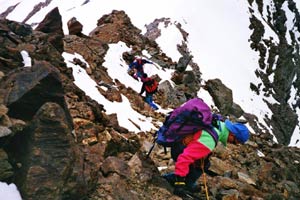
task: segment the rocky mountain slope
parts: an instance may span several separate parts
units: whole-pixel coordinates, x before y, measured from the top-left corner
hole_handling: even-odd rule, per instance
[[[262,85],[251,85],[255,92],[273,96],[280,104],[270,104],[274,114],[269,121],[280,144],[274,143],[268,129],[257,123],[257,117],[242,110],[240,106],[233,102],[232,93],[219,79],[208,80],[203,87],[198,65],[193,60],[184,41],[179,48],[182,56],[178,61],[174,61],[163,52],[154,40],[159,31],[155,24],[162,22],[166,23],[169,19],[159,19],[148,26],[148,33],[142,35],[140,30],[134,26],[124,11],[114,11],[100,18],[94,30],[88,35],[82,34],[82,24],[73,17],[68,23],[69,35],[64,35],[59,10],[55,7],[34,30],[27,24],[0,19],[0,144],[0,181],[16,183],[24,199],[177,199],[181,198],[172,195],[172,189],[164,179],[160,177],[161,173],[172,170],[174,166],[160,146],[155,147],[149,158],[146,157],[154,131],[133,133],[120,126],[114,114],[107,114],[102,105],[89,97],[74,84],[71,68],[67,68],[61,52],[79,53],[91,66],[87,69],[81,60],[75,59],[74,63],[86,69],[91,78],[107,86],[107,91],[99,87],[99,92],[111,101],[123,102],[122,95],[128,98],[133,109],[142,114],[153,118],[153,123],[156,127],[165,117],[163,113],[153,112],[138,94],[118,80],[114,80],[108,75],[106,66],[102,66],[110,44],[122,41],[133,50],[123,53],[123,58],[128,65],[136,55],[140,55],[146,49],[152,60],[162,67],[175,69],[172,79],[174,87],[167,81],[161,83],[154,101],[164,108],[174,108],[195,95],[200,88],[209,92],[220,112],[224,115],[246,118],[255,132],[248,143],[242,146],[230,145],[226,147],[219,145],[212,157],[211,169],[217,176],[206,176],[210,199],[300,199],[299,176],[300,149],[285,146],[294,126],[298,123],[295,111],[288,103],[289,94],[287,90],[291,87],[299,88],[298,80],[290,80],[291,75],[299,73],[299,38],[294,38],[290,44],[282,36],[280,42],[276,45],[262,37],[263,27],[260,20],[253,15],[250,23],[254,33],[251,37],[251,46],[262,55],[257,73],[262,78]],[[270,11],[274,17],[268,21],[277,30],[279,35],[285,33],[282,29],[284,18],[280,8],[281,2],[276,2],[276,9]],[[20,52],[26,50],[32,59],[32,67],[25,67]],[[197,195],[199,199],[205,199],[205,193],[203,189]],[[278,72],[271,67],[276,56],[277,62]],[[295,10],[297,22],[299,32],[299,13]],[[268,77],[275,73],[274,80],[271,84]],[[268,58],[264,57],[266,51],[271,51]],[[181,29],[183,38],[188,35]],[[193,70],[186,70],[189,63]],[[292,1],[288,1],[292,10],[293,6]],[[157,167],[166,167],[160,172]],[[203,185],[202,178],[198,184]],[[279,118],[283,114],[287,117]]]
[[[300,56],[299,47],[300,37],[299,33],[300,29],[300,15],[294,1],[272,1],[273,4],[265,4],[261,1],[254,1],[258,5],[258,9],[260,16],[254,15],[253,9],[250,9],[251,16],[250,21],[251,22],[250,27],[253,31],[250,37],[251,41],[251,48],[259,53],[260,57],[259,62],[258,60],[259,67],[255,72],[256,76],[262,81],[256,85],[251,82],[251,87],[258,95],[262,94],[265,99],[268,106],[273,113],[271,117],[266,117],[265,121],[269,121],[268,125],[272,128],[273,133],[279,142],[283,144],[288,145],[297,124],[299,123],[297,115],[295,112],[295,107],[291,106],[290,99],[299,97],[299,76]],[[267,38],[263,36],[266,31],[265,24],[275,32],[277,38],[271,37]],[[293,13],[293,19],[288,19],[289,15],[286,11]],[[276,103],[267,100],[269,97],[273,97]],[[294,87],[296,94],[291,94]],[[253,1],[248,0],[251,5]]]

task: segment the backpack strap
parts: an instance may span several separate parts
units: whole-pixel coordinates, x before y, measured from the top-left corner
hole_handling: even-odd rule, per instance
[[[213,126],[208,127],[210,128],[205,128],[206,131],[211,135],[214,140],[215,144],[215,146],[217,146],[219,138],[219,137]]]
[[[217,132],[216,132],[215,128],[219,129],[221,132],[221,126],[220,121],[224,121],[224,120],[223,116],[219,114],[213,113],[213,116],[212,125],[205,130],[212,136],[214,140],[216,145],[217,145],[219,137]]]

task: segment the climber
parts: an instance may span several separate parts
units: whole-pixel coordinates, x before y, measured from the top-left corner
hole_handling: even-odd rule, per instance
[[[211,135],[205,130],[201,130],[188,137],[184,138],[181,142],[174,144],[171,148],[171,156],[175,163],[175,171],[170,173],[164,174],[163,176],[174,188],[174,194],[183,197],[191,196],[195,192],[199,192],[200,190],[196,183],[197,179],[205,172],[209,174],[214,172],[210,171],[209,170],[210,165],[209,158],[215,146],[215,142]],[[243,124],[238,122],[234,123],[227,119],[225,122],[219,121],[218,120],[219,128],[215,128],[219,137],[218,141],[222,142],[225,146],[227,142],[235,144],[244,144],[249,138],[249,131],[247,127]]]
[[[154,104],[153,99],[153,94],[156,93],[158,86],[158,82],[154,79],[150,77],[145,73],[142,75],[142,79],[141,79],[143,83],[140,93],[141,96],[145,91],[146,93],[145,101],[155,110],[158,110],[158,107]]]
[[[143,73],[144,75],[144,70],[143,68],[144,64],[148,63],[149,64],[153,64],[153,63],[145,59],[140,58],[136,58],[129,66],[128,71],[129,74],[133,69],[133,73],[131,74],[137,81],[139,77],[141,80],[142,78]]]

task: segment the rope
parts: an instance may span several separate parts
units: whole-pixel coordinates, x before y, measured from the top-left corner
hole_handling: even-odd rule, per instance
[[[206,174],[204,170],[204,158],[202,158],[201,161],[201,167],[203,174],[202,173],[205,188],[206,195],[206,199],[209,200],[208,188],[206,182],[207,182],[206,179]]]

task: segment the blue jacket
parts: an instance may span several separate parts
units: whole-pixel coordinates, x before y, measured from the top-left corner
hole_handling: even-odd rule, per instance
[[[131,63],[129,66],[130,69],[134,68],[138,71],[142,71],[143,73],[143,65],[147,63],[149,64],[153,64],[153,63],[149,61],[144,59],[139,59],[141,60],[137,60]]]

